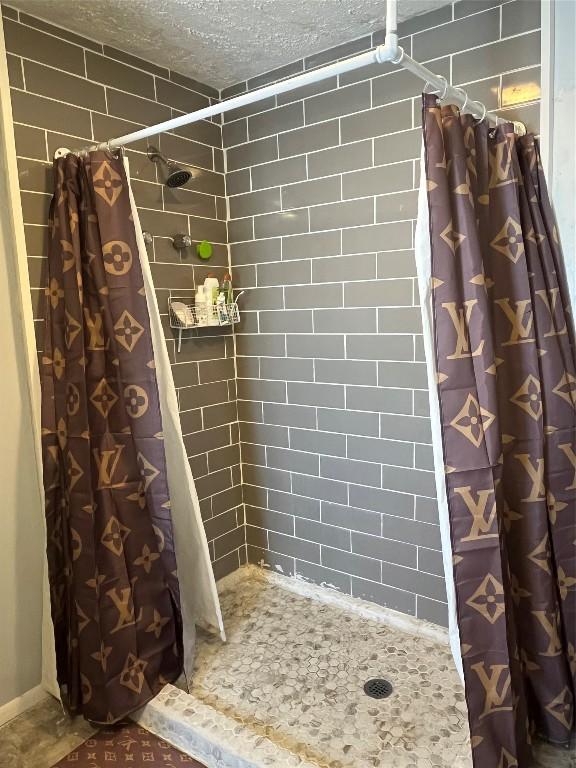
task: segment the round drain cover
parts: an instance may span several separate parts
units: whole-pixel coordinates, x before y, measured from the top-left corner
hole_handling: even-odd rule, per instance
[[[367,681],[364,685],[364,692],[369,696],[376,699],[384,699],[391,695],[393,688],[390,682],[382,678],[375,678]]]

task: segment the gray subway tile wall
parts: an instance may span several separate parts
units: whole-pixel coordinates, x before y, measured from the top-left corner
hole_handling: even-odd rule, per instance
[[[244,315],[236,336],[240,428],[248,560],[444,625],[447,614],[432,458],[427,386],[413,247],[420,154],[420,80],[389,65],[347,74],[251,108],[249,113],[225,116],[223,129],[230,214],[231,265],[241,272]],[[529,130],[539,131],[539,4],[530,0],[477,3],[464,0],[404,22],[398,31],[405,49],[456,84],[470,84],[470,93],[509,118],[528,121]],[[221,92],[223,98],[366,49],[383,39],[377,34],[355,41]]]
[[[185,189],[167,190],[145,155],[146,141],[137,142],[128,149],[136,199],[144,227],[155,236],[149,251],[162,314],[171,288],[189,294],[210,268],[220,274],[232,264],[235,287],[244,289],[241,323],[234,335],[215,330],[185,340],[180,355],[163,316],[178,395],[186,448],[195,477],[216,574],[221,576],[249,560],[443,625],[447,620],[432,456],[428,401],[413,243],[420,155],[420,80],[386,64],[334,77],[226,114],[223,121],[201,121],[157,138],[161,150],[177,161],[199,168]],[[39,338],[46,271],[46,216],[52,151],[60,146],[79,146],[133,130],[357,53],[383,41],[382,31],[310,56],[221,91],[3,6],[32,297]],[[405,49],[506,117],[522,120],[537,133],[539,116],[539,3],[528,0],[461,0],[404,22],[398,31]],[[169,237],[181,231],[214,241],[214,256],[209,268],[174,250]]]
[[[169,157],[199,166],[187,188],[170,190],[162,185],[155,166],[145,156],[146,143],[139,142],[128,149],[135,196],[144,227],[155,237],[149,254],[178,394],[185,442],[196,483],[216,576],[220,576],[240,566],[246,555],[235,382],[234,341],[232,334],[206,331],[204,337],[186,338],[179,356],[166,318],[169,290],[190,294],[197,281],[203,281],[209,269],[223,274],[228,268],[225,185],[220,124],[205,121],[173,134],[163,134],[156,142]],[[51,190],[53,150],[60,146],[76,148],[204,106],[220,96],[215,89],[90,40],[85,39],[3,5],[5,37],[10,66],[9,71],[33,306],[40,351],[43,333],[42,324],[47,252],[47,216]],[[190,233],[194,240],[212,239],[215,253],[209,267],[203,266],[190,250],[178,254],[169,238],[179,232]]]

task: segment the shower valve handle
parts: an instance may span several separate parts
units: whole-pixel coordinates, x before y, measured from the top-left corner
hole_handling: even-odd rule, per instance
[[[178,250],[182,250],[188,248],[192,245],[192,239],[190,235],[186,234],[178,234],[173,237],[172,241],[174,248]]]

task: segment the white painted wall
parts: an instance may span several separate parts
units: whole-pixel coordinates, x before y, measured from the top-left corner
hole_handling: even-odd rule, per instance
[[[38,386],[32,384],[35,365],[32,312],[30,304],[24,233],[21,214],[3,32],[0,19],[0,350],[0,691],[0,723],[36,699],[41,672],[42,573],[44,561],[44,525],[38,459]]]

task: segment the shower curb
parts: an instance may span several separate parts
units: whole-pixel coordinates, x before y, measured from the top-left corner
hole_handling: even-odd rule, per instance
[[[200,762],[207,768],[269,768],[274,765],[288,768],[318,768],[312,764],[280,746],[241,722],[197,700],[194,696],[167,684],[160,694],[131,718],[141,726]]]
[[[267,726],[245,722],[218,709],[218,701],[211,706],[196,698],[193,693],[188,693],[172,685],[166,685],[158,696],[131,717],[137,723],[200,762],[208,768],[269,768],[273,766],[285,768],[319,768],[292,751],[285,748],[266,735]],[[332,588],[312,584],[298,577],[294,578],[253,565],[246,565],[218,581],[218,590],[221,594],[247,579],[273,583],[283,589],[381,623],[391,625],[407,633],[448,644],[448,633],[443,628],[360,599],[345,595]]]

